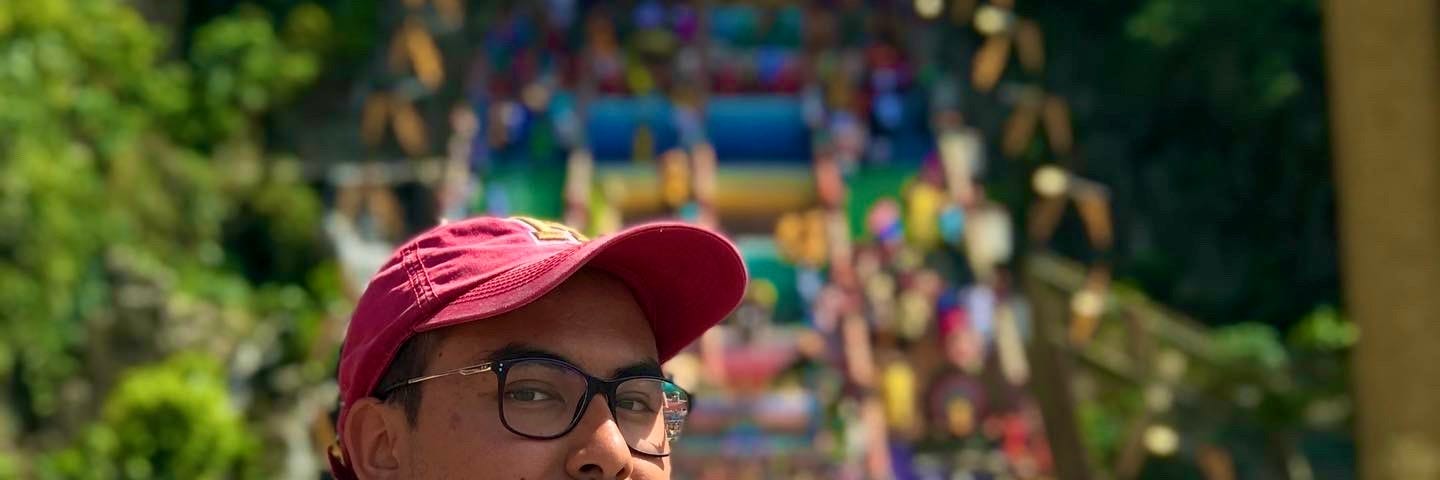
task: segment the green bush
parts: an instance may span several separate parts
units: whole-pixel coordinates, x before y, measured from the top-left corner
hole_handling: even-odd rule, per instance
[[[227,387],[223,369],[212,359],[191,354],[177,356],[163,363],[130,370],[105,402],[101,421],[87,432],[79,445],[49,455],[41,462],[39,476],[48,479],[210,479],[255,477],[255,471],[248,464],[255,456],[258,444],[246,429],[241,414],[232,403]]]
[[[191,33],[189,52],[171,59],[163,33],[148,24],[123,0],[0,1],[0,284],[0,436],[0,445],[16,445],[21,455],[0,458],[0,479],[36,473],[44,478],[240,478],[262,476],[257,443],[266,433],[246,426],[263,424],[267,407],[284,408],[286,393],[273,390],[272,373],[289,369],[310,372],[304,379],[323,378],[329,356],[313,354],[323,320],[336,314],[340,288],[320,232],[320,201],[294,173],[293,161],[278,161],[265,152],[261,129],[269,112],[297,96],[318,74],[330,24],[324,10],[311,6],[296,7],[281,35],[268,15],[246,8],[211,20]],[[247,348],[254,359],[244,371],[221,368]],[[269,403],[241,402],[252,396],[267,396]]]

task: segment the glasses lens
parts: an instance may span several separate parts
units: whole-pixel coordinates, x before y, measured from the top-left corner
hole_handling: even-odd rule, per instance
[[[630,447],[643,453],[659,455],[669,454],[671,443],[678,438],[689,408],[688,394],[677,386],[667,381],[651,379],[629,379],[620,384],[612,401],[615,420]]]
[[[517,433],[535,437],[551,437],[564,434],[573,419],[587,387],[586,379],[577,372],[559,363],[542,360],[518,362],[507,367],[504,386],[501,396],[501,413],[506,424]]]

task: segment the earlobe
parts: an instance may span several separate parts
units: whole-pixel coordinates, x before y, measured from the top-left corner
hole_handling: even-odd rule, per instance
[[[373,398],[365,398],[358,401],[351,407],[345,419],[341,441],[344,445],[347,456],[346,461],[361,479],[368,480],[372,479],[381,480],[402,478],[401,463],[399,458],[401,435],[404,435],[403,425],[396,423],[394,409]]]

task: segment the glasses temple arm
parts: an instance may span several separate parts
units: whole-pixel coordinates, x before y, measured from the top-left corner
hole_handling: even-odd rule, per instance
[[[425,376],[416,377],[408,379],[385,388],[381,391],[382,395],[387,394],[396,389],[430,380],[458,374],[465,376],[486,372],[493,370],[494,362],[487,362],[481,364],[469,366]]]

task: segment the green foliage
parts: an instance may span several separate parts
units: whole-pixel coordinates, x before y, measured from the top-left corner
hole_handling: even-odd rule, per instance
[[[1288,333],[1289,343],[1282,343],[1277,329],[1267,325],[1248,323],[1222,328],[1214,335],[1213,352],[1220,363],[1219,374],[1207,380],[1207,389],[1223,398],[1228,396],[1242,407],[1230,413],[1238,418],[1253,420],[1270,432],[1295,432],[1310,428],[1325,429],[1342,425],[1349,417],[1347,354],[1356,337],[1354,326],[1342,320],[1332,307],[1321,306]]]
[[[323,7],[310,3],[306,3],[296,6],[287,16],[283,30],[284,43],[296,49],[318,52],[323,52],[331,49],[334,42],[333,26],[330,14]]]
[[[1349,350],[1359,338],[1359,330],[1354,324],[1345,320],[1333,306],[1326,305],[1317,308],[1303,320],[1290,332],[1289,339],[1290,344],[1295,348],[1303,350],[1319,352],[1343,352]]]
[[[268,16],[248,10],[214,19],[194,32],[189,53],[176,60],[166,60],[163,38],[123,0],[0,1],[0,182],[0,386],[0,427],[20,437],[1,441],[31,452],[69,443],[32,467],[49,478],[232,478],[258,475],[254,433],[247,425],[266,414],[252,406],[236,412],[228,388],[231,375],[265,390],[278,406],[294,388],[275,390],[269,362],[288,361],[314,379],[323,378],[330,356],[314,354],[323,321],[339,311],[339,283],[320,234],[320,201],[297,176],[293,163],[266,158],[257,135],[267,113],[295,97],[320,71],[319,49],[328,42],[329,19],[314,6],[296,8],[280,35]],[[220,368],[243,348],[259,348],[260,363],[242,372]],[[0,478],[6,470],[28,471],[24,454],[18,464],[0,461]],[[163,365],[127,372],[129,366],[175,356]],[[183,352],[204,352],[209,361]]]
[[[1140,394],[1132,388],[1119,388],[1110,390],[1106,396],[1093,402],[1084,402],[1077,406],[1077,421],[1089,455],[1091,464],[1101,469],[1114,464],[1114,458],[1124,445],[1127,423],[1127,418],[1140,412],[1144,407]]]
[[[190,59],[198,73],[194,100],[197,108],[194,116],[177,125],[183,137],[195,141],[245,134],[251,118],[291,99],[298,89],[308,84],[318,75],[320,63],[313,50],[305,50],[306,47],[322,47],[329,37],[328,17],[315,6],[299,8],[291,17],[286,35],[299,45],[287,44],[274,29],[268,15],[256,9],[246,9],[238,14],[219,18],[196,31]]]
[[[1240,102],[1226,101],[1226,105],[1239,107],[1238,112],[1263,115],[1282,107],[1297,96],[1305,86],[1297,70],[1316,38],[1303,38],[1311,35],[1318,36],[1318,31],[1295,28],[1285,20],[1301,20],[1305,26],[1318,17],[1318,5],[1312,0],[1285,0],[1258,5],[1240,0],[1212,0],[1204,2],[1177,0],[1150,0],[1128,21],[1127,32],[1133,37],[1163,51],[1179,52],[1191,46],[1207,45],[1225,48],[1221,53],[1230,54],[1243,45],[1259,46],[1246,54],[1231,58],[1217,57],[1209,76],[1215,87],[1240,87],[1234,91],[1216,92],[1239,97]],[[1242,71],[1226,71],[1234,67],[1243,67]]]
[[[281,281],[293,283],[304,283],[308,273],[325,255],[327,246],[317,226],[322,223],[323,207],[318,197],[303,187],[298,175],[298,163],[291,161],[271,162],[268,178],[262,182],[241,188],[243,198],[238,208],[241,214],[231,219],[226,226],[227,235],[226,250],[238,253],[247,260],[239,269],[255,281]]]
[[[180,355],[160,364],[137,368],[129,372],[105,402],[102,421],[86,433],[81,445],[53,453],[41,462],[39,476],[46,479],[212,479],[245,477],[247,465],[259,445],[247,432],[240,412],[234,408],[226,386],[224,371],[215,360],[195,355]]]
[[[187,241],[204,235],[205,215],[217,209],[215,202],[187,195],[205,187],[204,176],[176,184],[177,176],[204,171],[195,157],[153,144],[149,136],[158,115],[180,111],[185,101],[167,92],[183,91],[180,70],[154,65],[161,43],[134,12],[112,1],[78,1],[74,2],[6,2],[0,6],[8,23],[0,42],[0,93],[6,106],[0,116],[0,258],[0,285],[4,285],[0,319],[4,357],[14,357],[26,382],[32,384],[32,413],[42,417],[53,413],[55,383],[73,373],[79,364],[69,353],[84,338],[84,320],[110,302],[102,262],[106,249],[148,240],[166,241],[169,252],[185,252],[196,245]]]
[[[1132,278],[1153,297],[1216,324],[1256,321],[1286,327],[1304,317],[1315,304],[1337,304],[1339,291],[1334,219],[1334,192],[1328,144],[1321,21],[1318,0],[1247,1],[1243,0],[1121,0],[1095,3],[1044,2],[1019,4],[1023,14],[1038,17],[1046,34],[1048,66],[1044,84],[1073,101],[1079,156],[1068,163],[1112,189],[1118,231],[1117,276]],[[1076,230],[1068,240],[1070,250],[1084,251],[1084,237]]]
[[[1214,334],[1212,349],[1217,358],[1227,366],[1245,369],[1260,370],[1276,370],[1284,367],[1288,364],[1289,356],[1275,329],[1269,325],[1250,323],[1243,323],[1218,329]]]
[[[21,464],[20,460],[8,452],[0,452],[0,479],[7,479],[5,480],[20,478]]]

